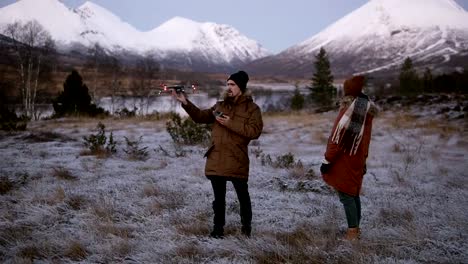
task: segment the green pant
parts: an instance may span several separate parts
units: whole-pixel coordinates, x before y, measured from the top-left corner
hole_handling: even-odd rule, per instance
[[[348,228],[354,228],[359,227],[360,222],[361,218],[361,208],[360,197],[358,196],[352,196],[339,191],[338,190],[338,195],[341,203],[343,204],[347,220],[348,226]]]

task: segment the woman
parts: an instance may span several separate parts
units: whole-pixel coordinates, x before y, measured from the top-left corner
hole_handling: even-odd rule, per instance
[[[355,76],[350,79],[346,80],[344,84],[344,96],[341,101],[341,105],[339,113],[334,123],[333,129],[328,141],[324,159],[320,168],[324,181],[331,186],[337,191],[340,201],[344,206],[348,227],[345,239],[350,240],[355,240],[359,238],[360,230],[359,228],[361,217],[360,189],[361,190],[363,177],[366,172],[366,162],[370,143],[373,117],[377,114],[377,108],[374,103],[370,101],[369,97],[362,92],[365,79],[363,76]]]

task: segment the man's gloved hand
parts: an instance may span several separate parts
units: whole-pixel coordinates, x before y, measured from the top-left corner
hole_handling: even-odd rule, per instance
[[[320,167],[320,172],[323,174],[327,174],[329,171],[331,167],[331,164],[322,163]]]

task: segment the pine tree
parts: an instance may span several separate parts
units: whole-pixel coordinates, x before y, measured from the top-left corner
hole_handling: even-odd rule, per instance
[[[400,87],[400,92],[405,95],[411,95],[409,96],[415,95],[419,93],[419,79],[417,74],[413,66],[413,64],[412,60],[408,57],[407,57],[404,62],[401,68],[399,77]]]
[[[317,55],[315,56],[316,60],[314,64],[315,68],[315,73],[313,74],[311,86],[311,95],[313,102],[320,106],[330,106],[333,102],[336,94],[336,90],[333,84],[334,77],[331,72],[329,59],[327,54],[324,48],[322,47]]]
[[[300,93],[298,85],[296,83],[296,88],[295,88],[293,97],[291,99],[291,109],[294,110],[299,110],[303,109],[304,103],[305,100],[303,95]]]
[[[423,81],[423,88],[425,92],[434,92],[434,85],[433,76],[431,70],[428,68],[427,67],[424,73],[422,83]]]
[[[83,82],[81,75],[74,69],[71,74],[67,76],[65,83],[63,85],[64,89],[54,101],[53,105],[56,116],[62,116],[68,114],[77,114],[84,113],[92,115],[103,113],[103,108],[98,108],[93,104],[91,104],[91,97],[89,94],[88,87]]]

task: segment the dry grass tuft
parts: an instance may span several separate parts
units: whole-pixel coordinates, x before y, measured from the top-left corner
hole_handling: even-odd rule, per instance
[[[123,238],[128,238],[132,236],[132,231],[134,231],[130,228],[125,226],[121,226],[115,223],[110,220],[105,221],[107,222],[102,223],[98,223],[96,226],[97,231],[102,234],[105,235],[111,235]]]
[[[74,210],[78,210],[82,209],[86,205],[87,201],[85,197],[82,195],[72,195],[66,200],[66,204],[72,208]]]
[[[408,113],[404,112],[405,113],[399,113],[397,114],[389,120],[389,124],[392,128],[397,129],[404,129],[413,128],[416,123],[417,119],[418,118]]]
[[[60,179],[69,180],[76,180],[78,179],[77,176],[73,175],[69,170],[63,167],[59,166],[60,167],[53,168],[53,176],[54,176]]]
[[[158,196],[160,195],[159,187],[153,184],[145,184],[143,187],[143,194],[145,197]]]
[[[23,137],[23,140],[30,143],[39,143],[57,141],[65,142],[74,140],[69,137],[58,133],[52,132],[48,132],[38,131],[40,132],[35,132]]]
[[[178,258],[189,259],[194,262],[198,262],[202,260],[203,252],[203,248],[197,243],[192,243],[194,242],[190,243],[185,243],[182,245],[178,246],[175,250],[175,254]]]
[[[16,224],[14,225],[2,224],[2,226],[0,229],[0,246],[3,247],[3,246],[15,244],[16,241],[24,241],[30,239],[31,234],[33,229],[31,226],[25,225],[20,225]]]
[[[71,241],[69,245],[68,244],[64,252],[64,256],[74,261],[80,261],[86,259],[86,258],[89,254],[88,250],[86,248],[83,244],[78,241]]]
[[[63,202],[66,197],[66,195],[64,190],[61,186],[57,186],[54,191],[45,198],[45,202],[50,205],[54,205]]]
[[[115,209],[113,204],[107,201],[103,200],[93,204],[92,209],[93,213],[100,219],[108,220],[108,221],[112,220],[115,212]]]
[[[398,227],[398,226],[410,228],[408,227],[413,223],[414,219],[414,213],[408,209],[397,208],[393,207],[388,207],[390,208],[384,208],[380,209],[378,217],[379,222],[384,226],[390,227]]]
[[[9,178],[5,176],[1,176],[0,179],[0,195],[3,195],[9,192],[14,189],[14,184]]]
[[[181,195],[180,192],[169,190],[159,189],[159,192],[157,198],[153,200],[149,207],[150,212],[153,214],[160,214],[162,211],[167,210],[175,210],[181,208],[185,205],[185,201],[184,196]]]
[[[113,243],[111,247],[111,251],[112,257],[118,256],[118,257],[122,258],[130,254],[132,247],[128,240],[129,239],[121,239],[118,241]]]
[[[102,148],[99,148],[93,151],[89,150],[84,150],[79,153],[81,157],[82,156],[94,156],[99,159],[106,159],[110,157],[111,155],[108,151]]]
[[[205,211],[206,212],[201,212],[197,214],[193,217],[174,217],[173,223],[178,233],[187,236],[206,236],[210,231],[210,226],[211,221],[209,219],[209,214]]]
[[[17,251],[16,256],[19,257],[27,259],[32,261],[36,259],[42,259],[45,257],[44,255],[39,248],[34,245],[24,245]]]

